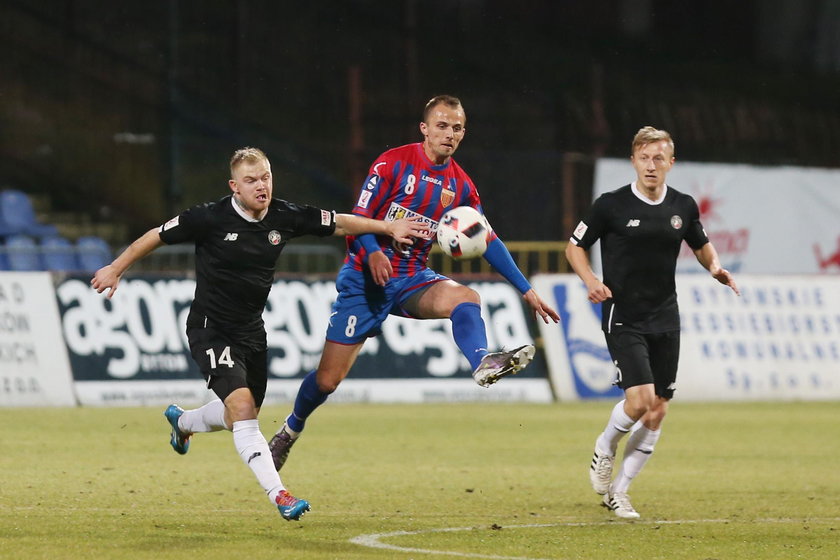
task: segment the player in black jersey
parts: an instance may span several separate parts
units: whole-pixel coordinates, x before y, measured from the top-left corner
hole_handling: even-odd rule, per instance
[[[674,393],[679,353],[680,326],[675,283],[676,262],[684,239],[699,261],[716,280],[739,293],[732,275],[721,267],[717,253],[701,225],[698,206],[693,198],[666,185],[665,179],[674,162],[674,143],[668,132],[644,126],[632,141],[631,162],[637,173],[637,181],[599,197],[574,231],[566,250],[566,258],[587,287],[589,302],[602,304],[602,325],[608,348],[617,370],[617,383],[626,397],[615,406],[605,429],[597,439],[590,469],[590,480],[596,493],[604,495],[603,504],[622,518],[639,518],[627,495],[630,483],[648,460],[660,435],[660,427]],[[590,267],[587,251],[600,238],[603,281],[597,278]],[[620,470],[613,481],[612,474],[618,441],[630,431]]]
[[[90,285],[100,293],[109,289],[108,298],[113,296],[124,273],[133,263],[165,244],[192,242],[196,249],[196,290],[187,321],[187,333],[191,352],[210,388],[219,398],[197,409],[185,411],[176,405],[169,406],[164,413],[171,426],[171,445],[178,454],[187,454],[192,433],[231,430],[236,449],[285,520],[297,519],[310,509],[308,501],[298,499],[287,492],[276,470],[266,441],[259,428],[257,416],[265,395],[267,380],[267,342],[262,316],[273,281],[275,264],[286,243],[293,238],[308,234],[320,236],[372,233],[391,236],[398,242],[412,244],[412,236],[419,235],[428,227],[414,220],[382,221],[295,204],[273,197],[273,184],[269,160],[260,149],[244,147],[234,153],[230,163],[231,178],[229,184],[232,193],[217,201],[192,207],[161,226],[150,230],[134,242],[110,264],[96,271]]]

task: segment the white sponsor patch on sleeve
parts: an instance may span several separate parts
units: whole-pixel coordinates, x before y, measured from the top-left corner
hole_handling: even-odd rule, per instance
[[[333,220],[333,212],[325,210],[321,210],[321,224],[324,226],[328,226],[332,224]]]
[[[179,224],[179,216],[177,216],[171,219],[161,226],[160,231],[163,232],[178,226]]]
[[[572,235],[579,240],[581,240],[585,234],[588,229],[588,227],[582,220],[575,229]]]
[[[372,196],[371,191],[365,190],[361,192],[357,205],[362,208],[367,208]]]

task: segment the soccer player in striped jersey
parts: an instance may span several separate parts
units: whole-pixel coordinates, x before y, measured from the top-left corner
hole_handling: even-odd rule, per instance
[[[373,162],[353,212],[357,215],[382,220],[416,217],[428,224],[428,234],[415,238],[412,244],[393,243],[383,236],[368,234],[349,236],[347,256],[336,282],[338,296],[334,306],[319,367],[304,377],[291,414],[269,444],[278,471],[312,412],[325,401],[347,375],[367,338],[379,334],[381,325],[390,314],[419,319],[450,318],[454,340],[473,368],[473,377],[480,386],[486,387],[526,366],[534,356],[534,345],[527,345],[508,351],[488,352],[485,326],[480,311],[480,298],[477,292],[427,268],[427,260],[439,221],[446,210],[467,205],[482,211],[479,195],[471,179],[452,158],[465,134],[465,113],[459,99],[448,95],[433,97],[426,105],[419,126],[423,141],[388,150]],[[559,315],[541,299],[518,268],[502,241],[494,233],[484,257],[497,271],[522,293],[525,303],[546,322],[559,322]]]
[[[637,181],[597,198],[587,216],[575,229],[566,250],[567,260],[586,285],[590,302],[602,304],[602,327],[617,374],[616,384],[623,389],[625,398],[615,405],[605,429],[597,439],[590,467],[590,480],[594,490],[603,496],[602,503],[619,517],[632,519],[641,517],[631,504],[627,491],[633,479],[648,461],[660,436],[662,422],[675,391],[680,339],[680,324],[675,281],[676,263],[683,240],[690,246],[701,265],[707,269],[715,280],[739,293],[732,274],[721,266],[717,253],[701,224],[698,206],[693,198],[666,184],[666,176],[674,164],[674,144],[669,132],[645,126],[637,132],[631,146],[631,162],[637,174]],[[597,279],[590,266],[587,251],[600,238],[604,280]],[[618,443],[629,432],[622,463],[614,481],[612,474]]]

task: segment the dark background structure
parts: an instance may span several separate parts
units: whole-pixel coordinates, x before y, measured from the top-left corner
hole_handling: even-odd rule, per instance
[[[420,108],[433,94],[450,93],[462,98],[468,117],[468,134],[456,157],[477,182],[489,218],[503,238],[513,240],[566,239],[580,208],[589,201],[594,157],[626,157],[634,131],[648,124],[672,131],[680,160],[840,167],[840,3],[829,0],[666,1],[662,0],[523,0],[334,0],[309,2],[209,0],[50,0],[40,3],[0,0],[0,183],[46,198],[52,211],[87,214],[93,220],[120,224],[113,243],[125,242],[191,204],[226,194],[227,161],[234,148],[248,144],[263,148],[272,159],[277,197],[348,211],[371,159],[387,148],[419,139]]]

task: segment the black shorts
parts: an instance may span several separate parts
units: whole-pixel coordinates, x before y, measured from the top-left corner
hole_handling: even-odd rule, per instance
[[[608,348],[617,370],[617,385],[624,390],[630,387],[647,384],[654,384],[656,395],[666,399],[673,398],[679,358],[680,338],[680,331],[652,334],[625,331],[617,333],[604,333]]]
[[[231,342],[222,332],[211,327],[199,328],[187,328],[187,335],[192,356],[194,360],[199,366],[209,388],[223,401],[236,389],[247,387],[253,395],[256,407],[260,407],[265,397],[267,382],[267,348],[255,349]]]

